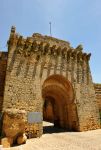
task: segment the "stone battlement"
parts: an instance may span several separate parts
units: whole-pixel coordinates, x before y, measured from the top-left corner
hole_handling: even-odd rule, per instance
[[[66,55],[73,55],[71,56],[77,55],[79,57],[85,58],[89,59],[91,55],[91,53],[89,54],[83,52],[83,48],[82,45],[77,46],[76,48],[72,48],[70,45],[70,43],[62,40],[58,39],[48,36],[44,36],[38,33],[35,33],[31,36],[33,37],[27,37],[26,39],[16,33],[15,34],[15,29],[16,28],[12,27],[10,37],[8,42],[9,48],[11,44],[12,46],[12,42],[17,48],[19,53],[23,53],[23,50],[27,56],[31,54],[33,52],[41,52],[39,53],[44,54],[48,53],[47,54],[57,55],[61,54],[64,57],[69,57]]]

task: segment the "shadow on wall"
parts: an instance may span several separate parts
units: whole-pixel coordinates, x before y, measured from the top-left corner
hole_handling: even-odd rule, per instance
[[[3,101],[4,93],[5,79],[7,64],[7,57],[8,53],[6,52],[0,52],[0,138],[1,136],[2,122],[2,111]]]
[[[67,132],[67,130],[62,128],[55,127],[54,124],[55,123],[43,122],[47,124],[43,126],[43,133],[46,134],[59,133],[63,132]]]
[[[59,128],[52,126],[46,126],[44,127],[43,128],[43,133],[46,134],[58,133],[63,132],[67,132],[67,130],[65,129]]]
[[[68,131],[77,131],[78,129],[78,120],[76,106],[74,102],[75,97],[74,96],[74,91],[71,83],[64,76],[57,74],[53,74],[55,75],[50,75],[44,82],[42,88],[42,96],[44,101],[43,110],[43,118],[45,121],[54,122],[54,126],[58,128],[68,129]]]
[[[101,110],[99,110],[100,122],[100,130],[101,128]]]
[[[4,93],[5,79],[6,72],[7,64],[7,57],[8,53],[6,52],[0,52],[0,113],[2,111],[3,99]]]

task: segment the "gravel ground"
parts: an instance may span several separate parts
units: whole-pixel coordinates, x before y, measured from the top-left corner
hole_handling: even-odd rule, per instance
[[[91,131],[83,132],[65,132],[64,130],[56,128],[53,127],[53,124],[45,122],[43,123],[44,127],[44,133],[42,137],[40,138],[36,138],[28,140],[26,144],[20,146],[9,148],[3,149],[6,150],[101,150],[101,129]]]

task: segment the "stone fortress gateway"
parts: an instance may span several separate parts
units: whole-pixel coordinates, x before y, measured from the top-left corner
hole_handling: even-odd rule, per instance
[[[43,118],[31,124],[28,121],[28,114],[32,113],[33,115],[38,114],[40,119],[43,116],[44,119],[54,122],[54,125],[68,130],[83,131],[91,130],[100,128],[100,122],[99,111],[98,107],[96,103],[95,92],[91,74],[90,69],[89,62],[91,54],[84,53],[81,44],[76,48],[72,48],[69,43],[52,37],[47,36],[43,36],[39,34],[35,34],[31,37],[24,38],[16,33],[15,28],[16,27],[12,27],[8,44],[8,53],[1,53],[0,62],[0,107],[2,124],[0,126],[2,134],[7,137],[11,137],[14,141],[20,134],[26,133],[28,135],[31,130],[31,137],[40,137],[43,132],[42,124]]]

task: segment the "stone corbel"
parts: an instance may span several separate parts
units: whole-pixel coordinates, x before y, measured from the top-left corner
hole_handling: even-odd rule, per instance
[[[65,46],[62,50],[62,58],[66,58],[66,56],[67,48]]]
[[[49,47],[48,51],[48,55],[51,55],[51,48]]]
[[[78,61],[81,65],[82,63],[82,52],[78,52],[77,55],[77,63]]]
[[[40,43],[38,47],[40,48],[38,48],[41,54],[43,53],[43,50],[44,46],[43,48],[44,44],[45,43],[41,42]]]
[[[87,61],[87,54],[85,53],[83,53],[82,56],[83,63],[86,63]]]
[[[54,45],[50,48],[51,50],[51,55],[53,55],[54,51],[54,50],[56,47],[56,45]]]
[[[71,50],[70,48],[67,52],[67,62],[69,62],[71,55]]]
[[[20,36],[17,43],[17,52],[21,54],[23,53],[23,49],[25,44],[25,39],[24,41],[23,36]]]
[[[32,41],[30,38],[27,38],[25,42],[24,49],[24,54],[25,58],[26,56],[30,56],[31,53]]]
[[[36,52],[37,51],[37,47],[38,45],[36,41],[34,40],[32,44],[31,49],[32,52]]]
[[[40,58],[40,55],[37,55],[36,58],[37,63],[38,62]]]
[[[56,59],[57,56],[57,51],[56,47],[53,51],[53,54]]]
[[[73,50],[75,51],[72,51],[72,56],[73,60],[76,60],[77,58],[77,51]]]
[[[43,53],[45,56],[47,52],[48,54],[48,52],[50,45],[48,42],[44,47],[44,51]]]
[[[57,56],[59,56],[61,52],[62,51],[60,46],[56,49],[57,53]]]

